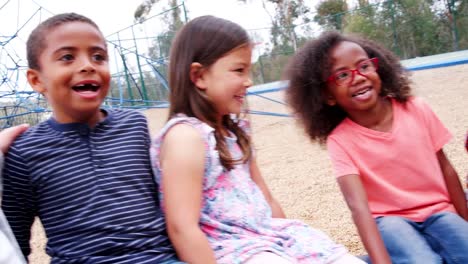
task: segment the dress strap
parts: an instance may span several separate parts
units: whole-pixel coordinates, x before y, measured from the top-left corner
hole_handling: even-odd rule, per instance
[[[187,116],[182,114],[178,114],[167,122],[154,139],[151,145],[151,159],[156,182],[160,185],[162,173],[160,163],[160,149],[165,136],[173,126],[180,124],[186,124],[191,126],[200,132],[205,145],[205,151],[204,189],[208,188],[214,184],[218,175],[224,170],[220,163],[219,153],[216,148],[216,140],[214,136],[214,129],[207,124],[196,118]]]

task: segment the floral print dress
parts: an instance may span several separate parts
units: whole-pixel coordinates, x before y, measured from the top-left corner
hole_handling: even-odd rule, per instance
[[[203,185],[203,200],[200,215],[200,227],[206,235],[219,263],[243,263],[253,256],[263,252],[272,252],[288,260],[292,263],[329,263],[347,253],[346,249],[341,245],[334,243],[327,235],[320,231],[312,228],[300,221],[288,219],[272,218],[272,212],[260,189],[250,177],[249,163],[236,165],[234,169],[230,171],[225,170],[221,165],[214,135],[214,129],[198,119],[179,114],[168,122],[153,141],[151,149],[151,157],[156,180],[159,187],[159,196],[162,204],[164,197],[161,186],[163,174],[159,162],[160,147],[166,133],[176,124],[186,124],[192,126],[200,132],[205,143],[206,152]],[[232,157],[236,158],[243,154],[237,144],[235,135],[231,133],[230,137],[225,138]],[[238,125],[248,133],[250,133],[248,123],[244,120],[240,120]]]

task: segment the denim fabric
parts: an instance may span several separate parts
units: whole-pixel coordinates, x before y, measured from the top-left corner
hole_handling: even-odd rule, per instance
[[[393,216],[380,217],[375,219],[385,244],[394,264],[401,264],[405,263],[412,264],[429,264],[433,263],[460,264],[468,264],[468,222],[463,219],[458,215],[450,212],[443,212],[432,215],[423,222],[414,222],[405,218]]]
[[[368,264],[372,264],[372,263],[370,259],[369,255],[360,255],[357,257],[364,261]]]

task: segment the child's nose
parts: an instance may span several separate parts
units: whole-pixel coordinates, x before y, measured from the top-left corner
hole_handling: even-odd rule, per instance
[[[253,82],[251,78],[252,77],[248,77],[245,82],[244,85],[246,88],[250,88],[253,84]]]
[[[367,77],[359,72],[359,70],[358,72],[357,70],[353,72],[353,74],[351,83],[354,84],[354,83],[358,83],[363,80],[367,79]]]
[[[91,60],[92,59],[84,58],[81,61],[80,73],[81,72],[95,72],[95,67]]]

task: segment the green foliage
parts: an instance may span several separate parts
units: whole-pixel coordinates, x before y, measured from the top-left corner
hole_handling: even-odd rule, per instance
[[[259,57],[257,62],[253,65],[252,76],[253,74],[254,83],[258,84],[263,83],[273,82],[281,79],[284,68],[293,52],[288,52],[277,54],[269,54],[263,55]]]
[[[357,11],[355,11],[346,15],[345,26],[344,24],[343,32],[348,33],[358,33],[361,35],[373,40],[380,41],[386,38],[384,31],[384,25],[378,15],[377,5],[366,5],[361,8]]]
[[[272,25],[267,34],[252,33],[253,38],[269,38],[269,42],[253,66],[253,79],[256,84],[270,82],[279,80],[290,57],[305,41],[325,30],[339,30],[346,33],[356,33],[380,43],[392,50],[403,59],[436,54],[459,50],[468,49],[468,0],[359,0],[355,1],[337,0],[322,0],[313,10],[306,4],[311,1],[301,0],[261,0],[266,12],[272,11],[266,8],[267,4],[274,7],[274,13],[269,14]],[[158,76],[167,77],[167,65],[171,44],[176,32],[186,21],[184,5],[178,5],[178,0],[143,0],[142,4],[135,10],[134,16],[137,27],[154,23],[153,19],[147,19],[152,10],[159,8],[167,11],[158,16],[157,27],[163,26],[163,30],[149,40],[150,46],[134,52],[144,53],[137,65],[132,67],[126,64],[127,60],[134,63],[136,54],[128,47],[120,50],[123,71],[112,77],[108,99],[103,104],[114,107],[133,107],[154,105],[154,101],[167,102],[168,90]],[[0,103],[0,116],[9,116],[0,120],[0,126],[4,127],[22,123],[36,124],[49,116],[46,102],[42,97],[30,98],[30,106],[12,107],[10,103],[4,102]],[[255,0],[238,0],[247,4]],[[351,9],[347,2],[356,5]],[[129,41],[136,43],[135,37]],[[120,47],[120,37],[118,42]]]
[[[441,52],[446,50],[446,41],[441,37],[437,22],[438,18],[432,11],[431,6],[426,0],[403,0],[395,1],[391,0],[389,1],[372,5],[364,5],[360,8],[346,14],[344,21],[344,32],[349,33],[358,33],[368,38],[379,42],[391,49],[403,58],[409,58],[419,56],[424,56]]]
[[[281,78],[282,71],[290,56],[296,51],[298,46],[304,42],[304,38],[300,36],[296,33],[298,24],[311,22],[309,16],[310,10],[303,0],[262,0],[264,8],[268,2],[274,6],[275,11],[274,15],[270,15],[272,26],[270,30],[270,39],[272,47],[264,51],[253,66],[254,83],[261,83],[275,81]],[[248,1],[240,0],[238,0],[245,3]]]
[[[184,23],[181,16],[182,11],[180,6],[176,0],[168,0],[168,8],[169,12],[165,12],[162,19],[163,23],[166,27],[165,31],[164,31],[152,40],[152,46],[148,49],[148,54],[150,58],[156,61],[168,57],[169,55],[171,44],[177,30],[178,30],[182,27]],[[146,0],[137,8],[136,13],[141,9],[148,10],[151,10],[151,6],[157,2],[154,0],[150,1]],[[149,11],[146,13],[141,14],[143,15],[148,15]],[[140,16],[139,18],[144,19],[144,16]]]
[[[300,14],[292,12],[288,15],[294,20],[286,20],[285,1],[277,1],[266,1],[275,4],[276,9],[272,21],[271,38],[272,48],[264,51],[255,64],[253,69],[255,82],[259,83],[273,81],[280,79],[282,70],[287,62],[289,57],[304,40],[314,36],[313,32],[318,32],[326,30],[337,30],[347,33],[354,33],[378,42],[392,50],[403,59],[442,53],[468,48],[468,0],[392,0],[382,1],[358,0],[357,7],[349,11],[345,0],[324,0],[317,5],[313,21],[319,25],[320,29],[310,23],[306,25],[301,25],[302,31],[297,30],[298,26],[290,21],[307,21],[310,17],[310,12]],[[291,44],[291,36],[294,36],[295,46]],[[292,1],[296,4],[305,4],[299,1]]]
[[[450,41],[451,49],[455,50],[468,49],[468,1],[464,0],[434,0],[434,6],[437,6],[439,8],[434,8],[434,12],[438,18],[438,31],[441,36],[444,36],[447,41]]]
[[[455,6],[456,6],[456,21],[455,21],[458,37],[458,47],[460,50],[464,49],[468,49],[468,1],[464,0],[459,0]]]
[[[425,0],[402,0],[393,2],[396,15],[396,27],[399,37],[398,39],[400,51],[403,58],[407,58],[419,56],[425,56],[442,52],[444,52],[445,48],[440,46],[441,42],[437,34],[437,25],[433,22],[437,20],[435,14],[431,11],[431,7]]]
[[[134,13],[134,18],[135,22],[137,22],[141,23],[145,20],[146,16],[150,13],[151,10],[153,5],[159,1],[160,0],[144,0],[137,8]]]
[[[167,63],[173,38],[176,31],[182,27],[185,19],[182,18],[183,10],[184,6],[178,4],[178,0],[167,0],[167,6],[163,8],[168,11],[163,13],[161,18],[164,28],[160,34],[152,38],[150,47],[148,47],[147,56],[149,60],[145,62],[147,63],[142,70],[143,63],[139,61],[140,65],[138,71],[134,71],[127,69],[126,74],[117,78],[119,82],[113,83],[114,87],[119,86],[123,97],[129,99],[131,107],[140,104],[142,100],[147,101],[143,104],[149,105],[148,101],[167,101],[168,91],[162,80],[158,77],[159,75],[167,79]],[[135,10],[135,20],[141,23],[143,23],[150,12],[154,5],[162,2],[159,0],[146,0]]]
[[[346,33],[355,33],[376,41],[391,49],[403,59],[447,52],[457,49],[468,48],[468,1],[464,0],[389,0],[385,1],[359,0],[354,3],[358,5],[350,11],[346,0],[323,0],[316,7],[316,11],[312,12],[304,0],[262,0],[264,6],[268,4],[274,6],[274,13],[270,15],[272,26],[269,33],[270,43],[253,66],[253,77],[255,83],[262,83],[274,81],[281,79],[283,70],[291,55],[308,39],[325,30],[339,30]],[[180,9],[165,15],[167,30],[153,40],[153,44],[148,53],[153,60],[168,58],[171,43],[175,33],[183,25]],[[149,93],[150,100],[164,100],[167,96],[167,92],[155,80],[150,72],[144,74],[144,82],[158,89],[152,89]],[[170,7],[175,7],[176,0],[169,0]],[[163,74],[167,74],[164,67],[159,66],[159,71]],[[248,4],[247,0],[238,1]],[[129,87],[137,86],[137,82]]]
[[[327,30],[341,30],[343,25],[343,19],[344,13],[349,9],[345,0],[327,0],[321,2],[317,7],[317,12],[314,18],[315,23],[316,22]]]
[[[270,0],[266,1],[273,4],[275,9],[275,13],[271,17],[272,28],[271,29],[271,41],[274,47],[280,47],[283,49],[288,49],[292,48],[293,50],[297,50],[297,35],[295,31],[296,23],[300,18],[304,22],[309,22],[308,13],[309,15],[310,10],[305,4],[303,0]]]

